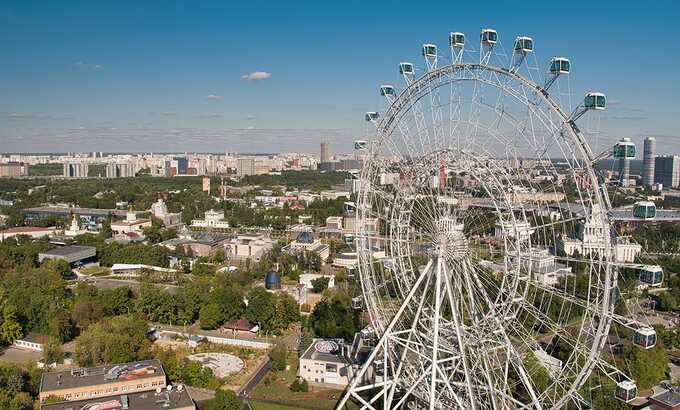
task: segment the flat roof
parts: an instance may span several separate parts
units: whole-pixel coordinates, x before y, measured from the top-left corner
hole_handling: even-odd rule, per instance
[[[184,386],[178,391],[178,386],[174,386],[170,392],[164,387],[160,394],[155,391],[138,392],[121,395],[102,397],[84,400],[62,402],[42,405],[40,410],[75,410],[86,409],[96,404],[106,404],[105,408],[108,410],[116,410],[123,409],[123,403],[127,397],[128,410],[166,410],[190,408],[196,408],[190,395]]]
[[[43,373],[41,381],[41,392],[45,392],[111,383],[122,380],[134,380],[161,376],[165,377],[165,374],[160,361],[156,359],[142,361],[115,365],[108,365],[89,368],[79,368],[63,371]]]
[[[52,206],[39,206],[41,207],[26,208],[21,210],[22,213],[49,214],[66,215],[71,214],[97,216],[105,217],[111,214],[118,217],[125,217],[128,212],[133,212],[138,216],[145,213],[145,211],[132,211],[117,209],[82,208],[82,207]]]
[[[350,347],[341,339],[313,339],[313,341],[300,358],[302,359],[343,364],[348,364],[351,362],[342,354],[343,346]]]
[[[652,400],[663,404],[669,406],[674,407],[680,405],[680,393],[676,392],[672,390],[667,390],[651,397]]]
[[[69,245],[67,246],[59,247],[39,253],[42,255],[57,256],[67,256],[76,254],[82,252],[96,252],[96,247],[91,246],[75,245]]]

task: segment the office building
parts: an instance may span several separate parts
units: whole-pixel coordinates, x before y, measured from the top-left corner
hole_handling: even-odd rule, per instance
[[[99,398],[138,392],[146,392],[166,387],[166,376],[159,359],[148,360],[116,365],[108,365],[89,368],[75,368],[68,370],[43,373],[41,380],[39,397],[41,401],[50,396],[61,398],[66,401],[73,401]]]
[[[204,219],[193,219],[190,226],[200,228],[219,229],[229,229],[229,224],[225,217],[224,212],[210,209],[204,213]]]
[[[642,186],[652,186],[654,183],[655,163],[656,143],[655,138],[651,137],[644,138],[643,164],[642,173]]]
[[[325,163],[330,161],[329,150],[329,143],[327,142],[321,142],[320,147],[320,161],[321,163]]]
[[[658,156],[655,158],[654,179],[655,183],[659,183],[662,184],[664,189],[680,187],[680,156],[674,155],[667,155],[665,156]]]
[[[24,176],[28,175],[28,165],[23,162],[9,162],[0,164],[0,177],[17,177]]]
[[[67,178],[83,178],[88,176],[88,164],[85,162],[65,162],[63,165],[63,176]]]

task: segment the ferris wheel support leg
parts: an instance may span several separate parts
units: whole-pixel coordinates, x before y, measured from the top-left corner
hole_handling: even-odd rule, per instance
[[[414,284],[411,290],[403,302],[395,315],[386,329],[377,346],[371,353],[359,372],[353,377],[352,381],[343,396],[341,400],[336,407],[336,410],[342,410],[351,396],[362,402],[366,408],[373,410],[377,410],[357,394],[357,389],[359,384],[363,379],[368,369],[372,366],[377,355],[383,349],[391,335],[392,331],[400,319],[409,304],[421,286],[426,277],[430,276],[433,269],[433,262],[431,259]],[[388,359],[388,351],[384,349],[385,361]],[[387,389],[387,381],[381,384]],[[387,372],[383,376],[387,378]]]

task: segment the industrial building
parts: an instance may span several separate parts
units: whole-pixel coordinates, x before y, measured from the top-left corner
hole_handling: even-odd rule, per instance
[[[103,398],[96,398],[74,401],[68,401],[56,403],[44,404],[41,406],[41,410],[69,410],[92,409],[121,410],[195,410],[196,407],[187,389],[180,385],[175,386],[171,386],[158,390],[123,394],[119,394]]]
[[[96,260],[96,248],[91,246],[72,245],[57,248],[47,251],[39,253],[38,256],[39,263],[46,259],[59,259],[67,261],[71,265],[92,262]]]
[[[152,391],[158,388],[166,388],[166,376],[159,359],[148,360],[116,365],[110,365],[87,368],[75,368],[70,370],[42,373],[39,397],[41,401],[50,396],[59,397],[69,401],[100,398],[123,394],[123,395],[138,392]]]

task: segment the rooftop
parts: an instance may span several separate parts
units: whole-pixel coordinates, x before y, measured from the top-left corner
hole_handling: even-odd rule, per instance
[[[680,405],[680,393],[673,390],[666,390],[651,397],[651,401],[659,403],[669,406],[674,407]]]
[[[68,246],[58,247],[47,251],[41,252],[42,255],[57,256],[67,256],[82,252],[88,251],[92,251],[96,252],[96,248],[91,246],[70,245]]]
[[[349,361],[343,354],[343,347],[349,348],[342,339],[314,339],[312,343],[302,355],[301,359],[347,364]]]
[[[87,368],[77,368],[63,371],[43,373],[41,383],[41,392],[46,392],[115,382],[122,378],[126,380],[139,379],[150,377],[166,376],[159,359],[148,360],[116,365],[110,365]]]
[[[154,391],[140,392],[85,400],[71,401],[49,404],[42,404],[41,410],[73,410],[103,408],[110,410],[128,409],[133,410],[167,410],[191,408],[195,408],[189,393],[182,385],[177,386],[173,386],[172,390],[162,389],[160,393]],[[101,407],[95,407],[98,403]],[[127,403],[127,407],[123,406]]]

